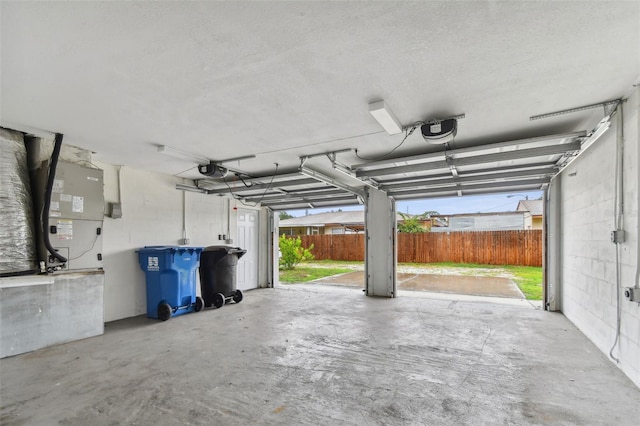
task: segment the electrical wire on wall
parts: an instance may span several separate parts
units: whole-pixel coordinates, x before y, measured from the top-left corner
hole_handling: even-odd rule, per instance
[[[76,260],[79,259],[87,253],[88,253],[93,250],[98,239],[100,234],[97,233],[97,231],[94,239],[90,247],[76,256],[72,258],[69,258],[68,261]]]
[[[638,205],[636,210],[637,214],[636,241],[637,241],[636,254],[636,268],[635,279],[634,284],[635,288],[640,288],[640,197],[637,197],[637,201]],[[640,171],[636,166],[637,180],[638,180],[636,188],[640,188]],[[640,89],[636,89],[637,95],[640,95]],[[638,151],[638,156],[640,159],[640,148]],[[640,100],[638,103],[640,104]]]
[[[623,117],[622,103],[620,102],[614,112],[616,115],[616,150],[614,192],[614,226],[616,231],[623,230],[624,198],[623,176],[624,174],[624,162],[623,158],[624,150]],[[620,242],[616,242],[615,250],[616,280],[616,333],[614,342],[610,350],[609,355],[614,361],[619,362],[619,359],[613,355],[613,351],[619,342],[621,327],[621,269],[620,254],[621,246]]]
[[[186,213],[186,191],[181,191],[183,192],[182,197],[182,239],[181,244],[184,245],[188,244],[187,232]]]
[[[276,176],[278,171],[279,165],[278,163],[274,163],[275,165],[275,170],[273,174],[267,187],[262,194],[259,200],[254,203],[245,203],[241,197],[235,194],[225,176],[223,180],[228,189],[230,194],[235,200],[240,202],[243,205],[249,207],[257,207],[263,200],[267,193],[271,188],[273,184],[274,179]],[[243,179],[241,180],[245,186],[249,187]]]
[[[122,178],[121,173],[124,166],[119,164],[117,174],[118,200],[118,204],[122,205]]]

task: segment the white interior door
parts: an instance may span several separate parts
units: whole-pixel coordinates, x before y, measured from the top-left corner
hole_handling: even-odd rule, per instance
[[[253,289],[258,287],[257,273],[258,261],[257,249],[258,245],[258,235],[257,231],[258,221],[258,212],[254,210],[238,209],[237,228],[237,246],[248,251],[247,253],[239,259],[237,269],[237,289],[244,290]]]

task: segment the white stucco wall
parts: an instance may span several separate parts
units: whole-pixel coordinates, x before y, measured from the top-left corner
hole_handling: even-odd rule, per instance
[[[614,117],[612,128],[572,163],[553,184],[561,186],[561,262],[562,312],[571,321],[608,356],[616,336],[616,245],[610,241],[610,233],[614,228],[614,212],[616,141],[617,128]],[[624,105],[624,226],[626,233],[626,241],[620,245],[621,287],[634,286],[638,248],[638,164],[639,102],[638,89]],[[612,354],[620,360],[617,365],[640,387],[640,304],[621,299],[621,327],[620,340]]]
[[[170,176],[123,167],[120,173],[121,185],[122,218],[116,220],[105,216],[103,239],[103,253],[105,277],[104,308],[106,322],[146,313],[145,286],[145,276],[138,264],[136,250],[147,245],[177,245],[182,237],[183,211],[183,202],[185,202],[187,236],[190,240],[190,246],[204,246],[222,244],[218,239],[218,234],[227,234],[227,198],[210,195],[175,190],[175,183],[186,183],[181,179]],[[101,163],[95,163],[104,170],[105,192],[105,203],[118,201],[118,166]],[[236,240],[236,213],[233,209],[235,199],[231,203],[229,234],[232,239]],[[262,259],[258,276],[260,286],[266,286],[266,260]],[[266,216],[266,212],[260,209],[260,216]]]

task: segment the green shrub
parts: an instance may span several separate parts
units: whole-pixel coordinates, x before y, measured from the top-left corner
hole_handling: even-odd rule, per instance
[[[294,269],[297,264],[304,260],[312,260],[314,257],[311,251],[314,247],[313,243],[309,248],[303,248],[301,245],[301,237],[289,238],[284,235],[281,235],[279,241],[280,256],[279,263],[280,269],[289,270]]]
[[[407,214],[399,213],[403,219],[401,223],[400,220],[397,224],[397,228],[398,232],[403,233],[422,233],[426,231],[422,226],[421,222],[422,216],[414,216]]]

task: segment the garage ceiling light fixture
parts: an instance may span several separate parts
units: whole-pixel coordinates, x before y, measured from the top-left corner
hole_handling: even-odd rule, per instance
[[[393,135],[401,133],[403,129],[401,125],[388,107],[384,101],[377,101],[379,102],[369,103],[369,112],[374,118],[384,129],[389,135]]]

